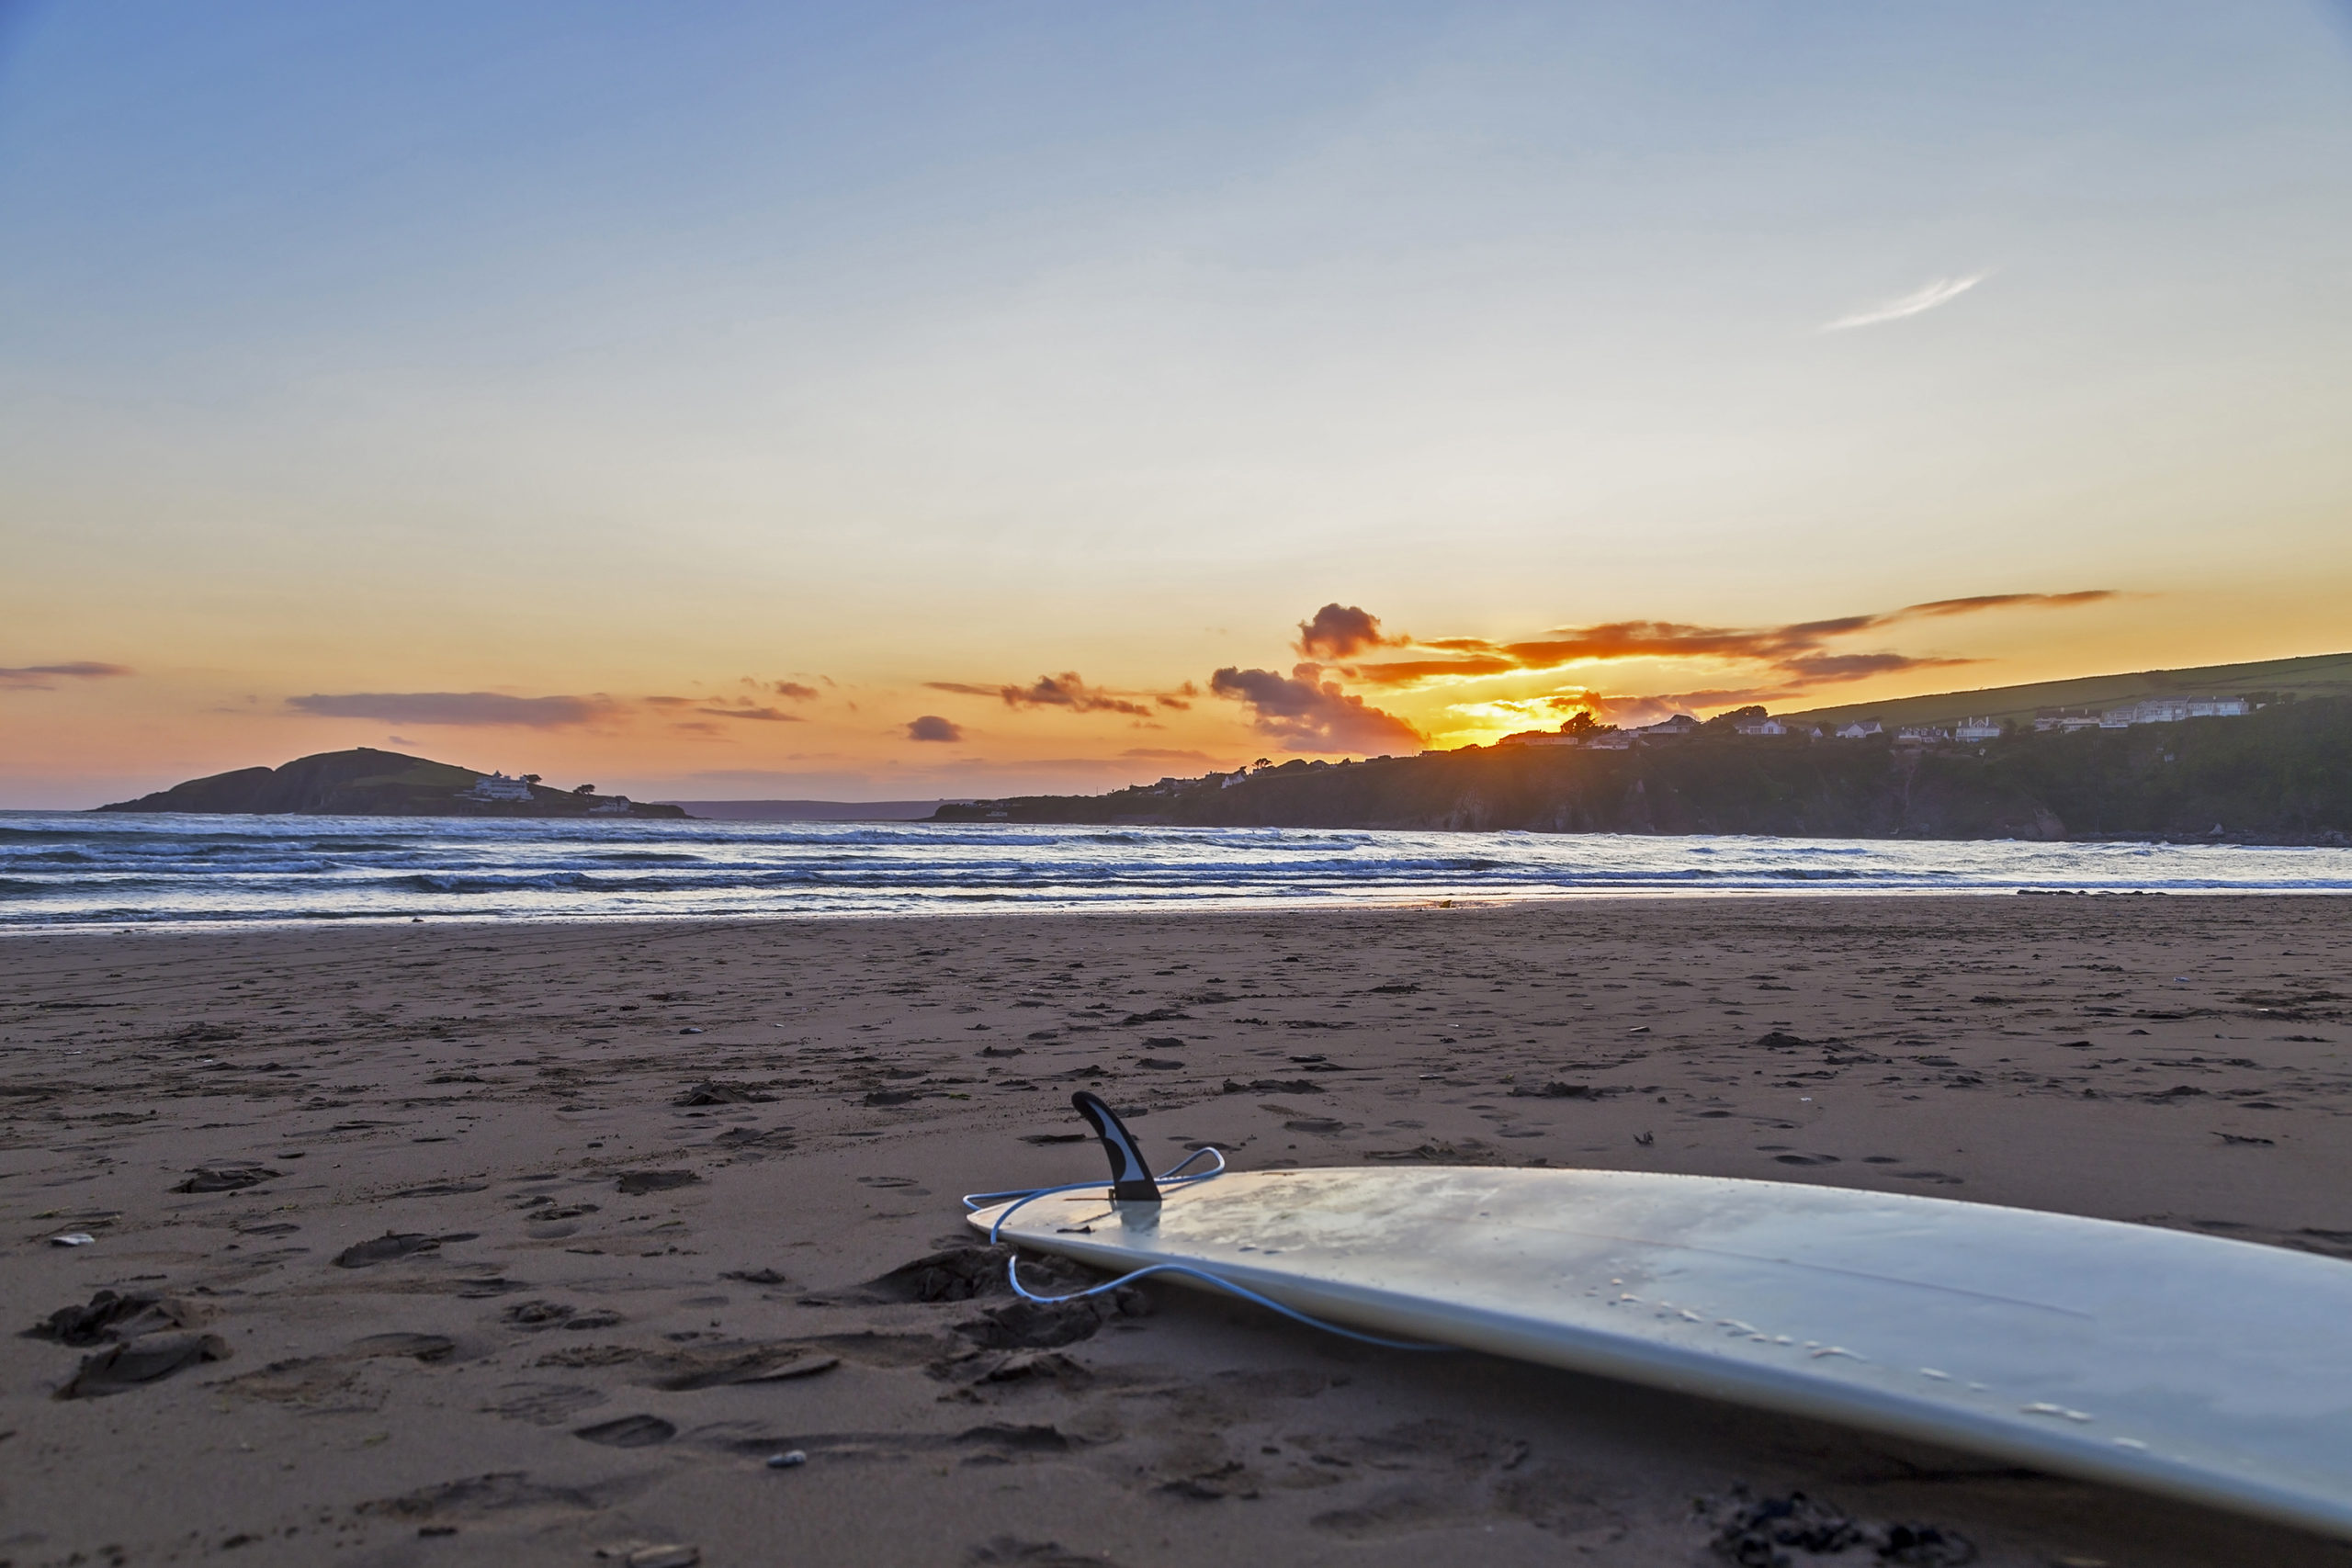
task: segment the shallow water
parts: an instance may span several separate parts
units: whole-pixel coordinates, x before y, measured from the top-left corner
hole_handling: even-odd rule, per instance
[[[0,812],[0,928],[355,919],[880,915],[1030,909],[1207,908],[1307,902],[1376,903],[1608,894],[2010,892],[2019,888],[2183,892],[2352,892],[2352,851],[2324,848],[1333,830],[616,820],[589,821]]]

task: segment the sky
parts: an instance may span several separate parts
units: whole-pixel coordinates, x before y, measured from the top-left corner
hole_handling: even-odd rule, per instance
[[[653,797],[920,798],[1104,788],[1273,757],[1400,755],[1564,722],[1852,703],[1978,685],[2352,649],[2352,7],[2314,4],[1842,4],[628,5],[0,4],[0,807],[81,807],[212,773],[362,744]]]

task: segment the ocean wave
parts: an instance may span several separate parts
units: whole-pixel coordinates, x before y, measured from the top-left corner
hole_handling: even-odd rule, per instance
[[[488,819],[142,817],[0,812],[0,923],[12,927],[139,922],[463,918],[857,915],[985,908],[1098,909],[1689,893],[1799,896],[2039,889],[2093,891],[2352,891],[2352,852],[2215,845],[1997,843],[1303,829],[958,824],[496,821]]]

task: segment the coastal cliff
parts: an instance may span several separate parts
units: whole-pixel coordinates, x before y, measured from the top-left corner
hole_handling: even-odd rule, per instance
[[[254,767],[192,780],[140,798],[99,807],[99,811],[151,813],[338,815],[414,817],[558,818],[598,816],[684,819],[688,814],[673,806],[630,803],[624,797],[571,792],[533,784],[516,788],[528,798],[484,801],[465,798],[488,774],[451,764],[368,748],[301,757],[277,768]]]
[[[1972,746],[1910,747],[1888,741],[1747,736],[1715,728],[1619,750],[1506,745],[1336,764],[1298,760],[1241,778],[1170,781],[1095,796],[1035,796],[942,807],[934,820],[1703,834],[1968,840],[2154,838],[2340,843],[2352,834],[2352,699],[2280,705],[2249,716],[2064,733],[2018,733]]]

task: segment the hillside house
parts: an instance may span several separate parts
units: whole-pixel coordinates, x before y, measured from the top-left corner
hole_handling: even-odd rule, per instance
[[[478,803],[529,803],[533,798],[530,784],[521,778],[514,778],[494,771],[492,774],[478,778],[471,789],[456,796],[457,800]]]
[[[1952,730],[1952,738],[1957,741],[1973,743],[2000,738],[2003,732],[2001,726],[1990,717],[1968,717]]]
[[[1842,739],[1868,739],[1883,733],[1882,722],[1874,717],[1851,721],[1835,730],[1835,738]]]
[[[1789,733],[1787,727],[1781,721],[1767,715],[1736,721],[1734,728],[1736,733],[1745,736],[1783,736]]]
[[[1689,735],[1697,731],[1702,728],[1701,722],[1690,715],[1678,713],[1660,722],[1634,729],[1632,734],[1647,739],[1672,739]]]

